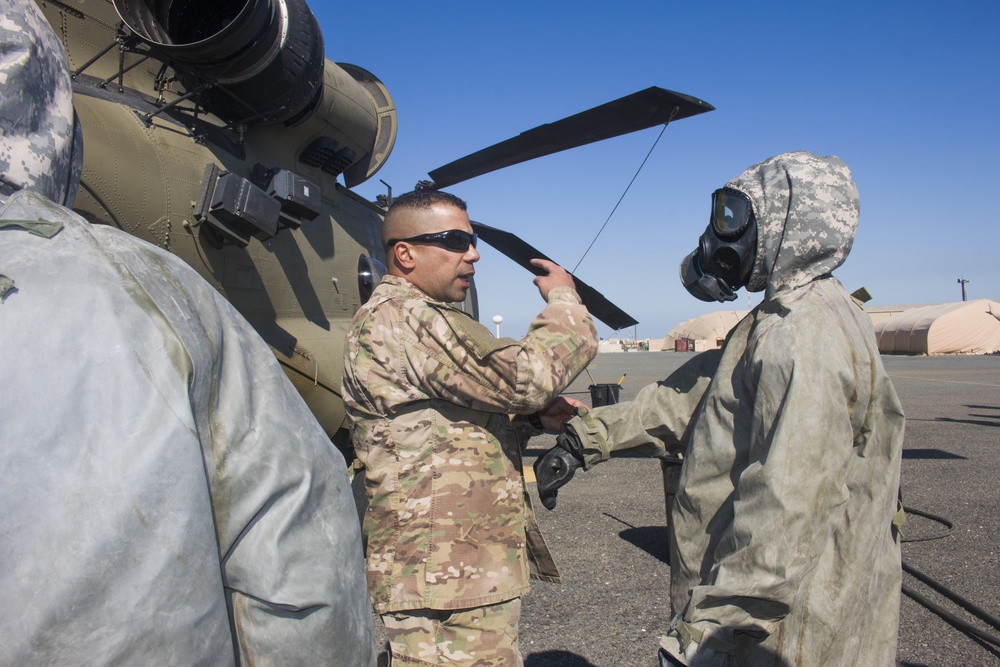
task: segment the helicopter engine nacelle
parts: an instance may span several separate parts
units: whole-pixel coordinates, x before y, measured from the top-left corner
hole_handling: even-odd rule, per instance
[[[201,90],[200,101],[208,110],[226,121],[260,123],[291,122],[312,110],[319,97],[325,64],[322,33],[315,18],[303,0],[113,0],[114,7],[125,25],[148,46],[154,56],[172,67],[189,90]]]
[[[395,107],[386,87],[368,71],[353,65],[337,64],[325,59],[322,33],[305,0],[112,0],[116,11],[125,25],[156,58],[172,68],[183,85],[205,109],[227,123],[247,128],[283,124],[286,129],[295,127],[295,137],[310,137],[295,159],[335,177],[344,173],[345,184],[350,188],[370,178],[387,159],[394,144],[397,125]]]

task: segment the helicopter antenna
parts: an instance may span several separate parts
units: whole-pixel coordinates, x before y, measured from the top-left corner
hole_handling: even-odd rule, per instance
[[[663,125],[659,134],[644,159],[605,221],[600,228],[592,241],[570,273],[575,273],[580,265],[596,242],[598,238],[605,228],[618,207],[625,197],[655,148],[670,122],[674,119],[680,109],[680,106],[675,106],[670,116]]]
[[[387,209],[391,206],[394,200],[392,194],[392,186],[384,180],[380,179],[381,183],[387,187],[387,194],[381,194],[377,195],[376,200],[381,207]]]

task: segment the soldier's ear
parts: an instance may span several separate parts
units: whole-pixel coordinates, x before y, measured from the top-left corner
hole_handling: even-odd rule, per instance
[[[416,264],[416,260],[413,251],[413,246],[405,242],[397,242],[392,248],[396,264],[400,267],[407,270],[412,270]]]

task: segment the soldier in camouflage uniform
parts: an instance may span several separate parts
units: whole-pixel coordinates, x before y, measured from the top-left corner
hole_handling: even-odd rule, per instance
[[[0,369],[0,635],[0,665],[327,665],[375,667],[374,627],[364,577],[361,537],[344,461],[286,377],[266,344],[221,295],[181,260],[118,229],[90,224],[67,208],[79,181],[80,142],[75,141],[70,81],[65,52],[33,0],[5,0],[0,7]]]
[[[464,300],[479,256],[464,202],[448,193],[420,190],[399,197],[388,211],[383,232],[390,272],[356,315],[346,341],[343,393],[352,427],[352,440],[364,468],[369,505],[364,522],[369,588],[376,608],[385,622],[394,664],[508,666],[523,664],[516,644],[520,599],[528,590],[529,574],[554,581],[558,575],[533,519],[522,475],[521,449],[527,436],[545,429],[558,432],[579,402],[557,397],[597,354],[596,329],[567,272],[549,261],[533,260],[547,272],[534,280],[548,305],[534,320],[523,340],[499,339],[453,304]]]
[[[702,354],[665,382],[643,389],[636,401],[597,409],[570,422],[558,445],[537,464],[540,495],[546,496],[567,481],[576,465],[607,459],[612,451],[639,447],[651,455],[687,447],[671,518],[671,602],[677,617],[662,644],[664,665],[894,665],[901,577],[897,503],[904,418],[898,398],[881,362],[870,318],[830,273],[847,259],[859,218],[859,198],[848,168],[837,158],[798,152],[780,155],[753,166],[713,195],[712,219],[696,251],[682,263],[682,282],[698,299],[728,301],[740,287],[764,292],[764,299],[730,334],[720,354]]]

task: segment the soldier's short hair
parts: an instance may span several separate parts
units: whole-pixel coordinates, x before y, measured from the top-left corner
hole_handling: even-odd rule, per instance
[[[407,212],[427,211],[436,205],[441,205],[454,207],[464,212],[467,208],[466,202],[450,193],[418,186],[414,191],[406,193],[394,199],[383,220],[382,241],[386,248],[390,239],[413,235],[425,230],[414,229],[407,222]]]
[[[438,204],[444,204],[453,206],[463,211],[467,211],[467,205],[465,201],[452,194],[443,191],[426,188],[419,188],[395,198],[388,210],[390,214],[394,210],[401,210],[405,209],[414,210],[427,209]]]

